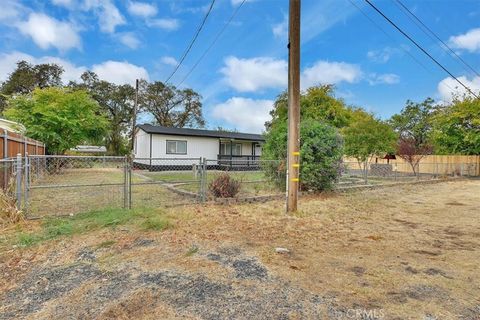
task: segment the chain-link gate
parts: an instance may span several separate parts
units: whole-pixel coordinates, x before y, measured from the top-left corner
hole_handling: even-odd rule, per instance
[[[202,173],[202,158],[136,158],[132,161],[131,182],[130,187],[132,207],[149,207],[172,206],[195,203],[202,200]]]
[[[38,216],[66,215],[108,208],[129,208],[129,165],[126,157],[78,156],[26,156],[25,161],[25,210],[28,216]]]

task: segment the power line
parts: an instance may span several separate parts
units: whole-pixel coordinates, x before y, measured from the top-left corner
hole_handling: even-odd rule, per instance
[[[464,84],[438,61],[432,56],[420,45],[407,34],[390,19],[381,11],[373,4],[369,0],[365,0],[368,4],[393,26],[401,33],[418,48],[425,54],[441,68],[454,79],[462,86],[471,94],[475,97],[475,98],[480,99],[480,97],[477,95],[469,88]]]
[[[429,73],[432,74],[432,71],[426,67],[426,66],[407,50],[401,45],[389,34],[377,23],[356,4],[352,1],[354,0],[349,0],[350,3],[364,16],[378,29],[383,33],[391,40],[397,43],[402,50],[411,58]]]
[[[352,0],[349,0],[350,3],[365,17],[378,29],[383,33],[391,40],[399,45],[399,46],[405,53],[428,73],[432,75],[433,75],[433,72],[428,68],[419,60],[411,53],[406,49],[396,40],[388,33],[376,22],[365,12]],[[443,84],[450,89],[453,93],[456,90],[446,83]]]
[[[476,75],[480,77],[480,73],[479,73],[469,64],[462,58],[446,43],[432,30],[416,15],[410,10],[399,0],[395,0],[397,6],[401,6],[402,9],[411,15],[407,15],[423,32],[433,40],[432,35],[439,42],[444,46],[438,45],[446,52],[448,48],[449,53],[452,57],[456,58],[460,61],[469,69]],[[425,28],[429,33],[424,30]],[[412,17],[415,19],[413,21]],[[421,26],[417,25],[420,24]]]
[[[164,83],[168,83],[168,82],[173,76],[176,73],[180,66],[183,62],[193,46],[200,33],[204,26],[206,21],[212,10],[215,2],[217,0],[212,0],[212,1],[205,15],[196,32],[189,45],[184,52],[181,58],[172,72],[169,76],[164,82]]]
[[[179,87],[190,75],[194,70],[207,54],[213,47],[219,39],[228,26],[237,14],[240,9],[246,1],[247,0],[243,0],[240,4],[234,11],[227,22],[226,22],[222,28],[216,35],[214,39],[210,44],[209,46],[195,63],[190,69],[187,73],[178,84],[177,87]]]

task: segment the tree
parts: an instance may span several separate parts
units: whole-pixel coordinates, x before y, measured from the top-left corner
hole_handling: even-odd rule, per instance
[[[398,144],[397,149],[397,153],[399,157],[403,159],[408,163],[409,163],[415,176],[417,175],[417,169],[421,159],[426,155],[431,154],[433,150],[432,146],[429,144],[425,144],[418,146],[413,138],[400,138]]]
[[[301,122],[300,129],[300,188],[303,190],[310,190],[319,191],[333,189],[333,183],[339,178],[341,171],[341,164],[343,153],[343,142],[341,137],[336,128],[328,124],[312,119],[308,119]],[[276,162],[265,162],[264,167],[265,174],[279,186],[284,188],[286,179],[285,174],[285,161],[287,153],[287,123],[281,123],[270,129],[266,135],[266,141],[262,150],[263,159],[280,160],[280,163]]]
[[[439,153],[448,154],[455,154],[476,155],[480,154],[480,99],[476,99],[469,97],[463,97],[461,100],[458,96],[451,104],[439,108],[433,118],[433,138],[435,146]]]
[[[374,156],[394,152],[397,139],[397,135],[388,124],[376,118],[373,115],[359,109],[353,113],[352,121],[350,125],[342,130],[345,141],[345,155],[356,158],[360,166],[363,166],[366,175],[368,161]]]
[[[56,64],[43,64],[33,65],[23,60],[18,62],[17,63],[17,67],[9,76],[5,82],[1,84],[0,91],[1,94],[0,105],[1,112],[4,110],[8,96],[19,94],[27,94],[32,92],[36,88],[58,87],[62,85],[61,77],[64,71],[62,67]]]
[[[311,87],[301,94],[301,119],[315,119],[329,124],[337,128],[341,128],[347,126],[350,122],[352,112],[352,108],[347,107],[343,101],[334,96],[334,87],[330,85],[324,85]],[[274,104],[274,108],[270,113],[272,120],[266,123],[267,132],[272,127],[280,123],[284,123],[287,121],[288,113],[288,99],[287,92],[284,92],[278,96]]]
[[[201,96],[191,89],[178,89],[174,86],[168,85],[158,81],[151,83],[143,80],[140,83],[141,92],[140,97],[140,102],[144,110],[152,114],[157,124],[168,127],[191,127],[196,128],[205,126],[205,121],[203,117],[202,110]]]
[[[133,114],[135,90],[131,85],[126,84],[122,85],[118,85],[99,79],[95,72],[87,71],[81,75],[82,83],[78,84],[73,82],[69,84],[70,88],[83,89],[87,91],[93,99],[97,101],[101,109],[107,116],[109,120],[109,128],[105,142],[107,149],[110,154],[117,155],[127,154],[130,150],[129,145],[129,138],[132,128],[131,129]]]
[[[8,106],[5,112],[7,118],[21,123],[26,127],[28,135],[33,138],[45,142],[49,154],[62,154],[67,150],[79,144],[86,143],[104,136],[108,123],[106,117],[101,113],[97,102],[89,97],[88,93],[82,90],[71,90],[59,88],[49,88],[41,89],[37,88],[30,94],[12,96],[8,101]]]

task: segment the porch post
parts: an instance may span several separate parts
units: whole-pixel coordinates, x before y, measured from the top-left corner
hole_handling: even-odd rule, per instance
[[[233,139],[230,139],[230,169],[232,168],[233,154]]]

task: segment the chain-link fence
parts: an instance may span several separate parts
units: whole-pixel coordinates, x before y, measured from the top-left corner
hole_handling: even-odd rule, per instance
[[[27,156],[25,162],[25,178],[27,182],[25,192],[26,214],[45,216],[50,215],[66,215],[95,210],[103,208],[128,207],[128,184],[129,176],[128,163],[125,157],[64,156]]]
[[[29,216],[67,215],[110,208],[167,207],[210,201],[225,203],[236,201],[259,201],[285,197],[286,165],[285,160],[263,160],[255,158],[237,159],[169,158],[136,158],[132,160],[126,157],[60,156],[20,156],[15,159],[5,159],[0,164],[0,179],[4,192],[14,198],[17,207],[23,210]],[[413,167],[406,163],[393,163],[389,164],[373,163],[343,162],[340,177],[336,183],[337,189],[436,179],[442,179],[459,176],[478,176],[477,164],[434,164],[422,163]]]
[[[355,162],[344,162],[342,166],[342,174],[337,184],[337,188],[346,188],[354,186],[359,186],[378,185],[405,182],[412,182],[421,180],[444,179],[455,177],[471,177],[476,176],[478,171],[477,164],[473,163],[461,163],[457,164],[445,163],[422,163],[412,164],[404,162],[395,163]]]

